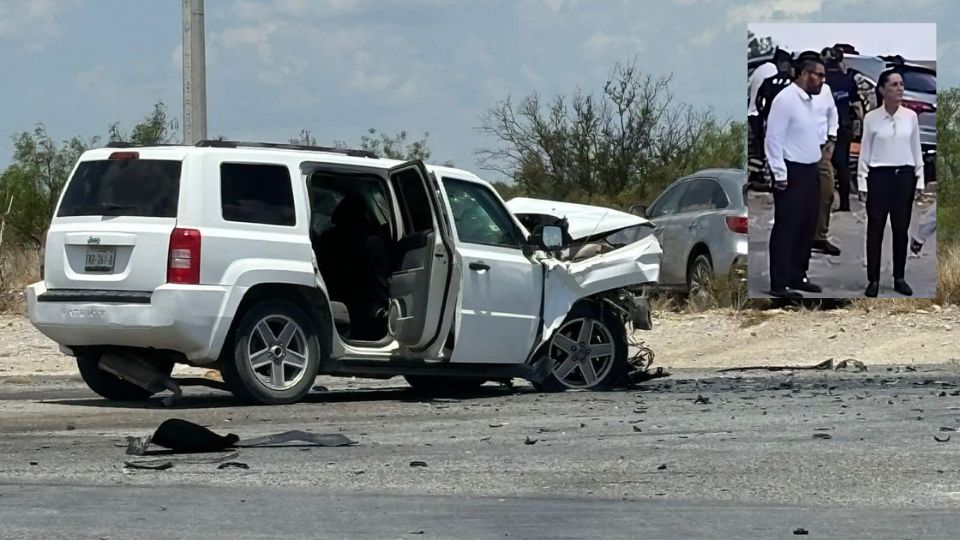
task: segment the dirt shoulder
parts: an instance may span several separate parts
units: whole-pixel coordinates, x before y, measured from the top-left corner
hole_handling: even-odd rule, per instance
[[[960,362],[960,311],[955,307],[935,308],[908,313],[890,314],[852,309],[788,312],[781,310],[735,312],[720,310],[699,314],[662,313],[655,319],[653,331],[637,334],[654,350],[656,365],[680,368],[722,368],[758,365],[815,364],[831,358],[837,361],[852,358],[869,365],[912,364],[939,364]]]
[[[636,333],[655,352],[655,365],[667,368],[719,368],[772,365],[816,364],[830,358],[837,361],[852,358],[869,365],[947,364],[960,362],[960,309],[949,307],[894,314],[868,313],[858,309],[788,312],[780,310],[735,312],[730,310],[718,310],[700,314],[658,313],[654,321],[654,330]],[[0,315],[0,378],[40,376],[77,376],[74,360],[60,353],[57,345],[35,330],[25,317],[12,315]],[[177,373],[202,374],[205,370],[179,367]]]

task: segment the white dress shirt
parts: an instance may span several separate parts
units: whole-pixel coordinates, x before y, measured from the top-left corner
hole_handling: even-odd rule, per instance
[[[821,143],[826,142],[829,135],[836,138],[838,127],[838,111],[833,97],[832,90],[828,84],[824,83],[820,93],[812,97],[814,109],[818,119],[819,124],[818,131],[818,136]]]
[[[758,91],[764,80],[777,74],[778,72],[776,65],[771,62],[766,62],[755,69],[751,75],[748,82],[749,97],[748,106],[748,116],[758,115],[758,111],[756,107],[756,100]]]
[[[870,167],[893,166],[914,166],[918,190],[924,187],[924,168],[921,149],[918,119],[915,112],[901,105],[891,116],[882,105],[864,115],[863,133],[858,161],[858,189],[863,192],[867,192],[867,177]]]
[[[820,144],[824,141],[819,136],[819,123],[813,103],[812,97],[794,82],[774,98],[770,109],[764,147],[775,181],[787,181],[787,171],[785,160],[803,164],[810,164],[819,162],[822,156]]]

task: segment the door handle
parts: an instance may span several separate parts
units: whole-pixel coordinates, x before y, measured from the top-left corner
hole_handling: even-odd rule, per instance
[[[481,261],[476,262],[472,262],[468,265],[471,270],[478,271],[485,271],[490,269],[490,266]]]

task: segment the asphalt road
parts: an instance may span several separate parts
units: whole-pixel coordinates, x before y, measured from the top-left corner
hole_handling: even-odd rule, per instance
[[[913,372],[879,369],[862,373],[800,371],[728,373],[684,371],[624,392],[540,394],[527,387],[490,387],[470,397],[431,399],[411,394],[401,382],[375,383],[373,388],[316,392],[301,404],[283,407],[243,407],[213,390],[189,389],[177,407],[165,409],[156,401],[138,405],[103,402],[75,382],[38,380],[31,386],[0,385],[0,537],[55,538],[267,537],[462,538],[788,538],[800,527],[820,538],[954,538],[960,523],[960,467],[955,460],[960,439],[960,381],[955,366],[934,366]],[[124,436],[144,436],[169,417],[181,417],[242,438],[295,429],[344,434],[360,443],[354,447],[241,449],[237,459],[250,468],[219,470],[216,464],[176,464],[165,472],[124,469]],[[411,461],[424,461],[427,467],[410,467]]]
[[[865,245],[866,223],[866,213],[864,205],[855,196],[850,199],[852,212],[832,212],[830,227],[830,241],[841,249],[841,255],[833,257],[817,252],[813,253],[808,274],[810,280],[824,288],[822,294],[803,293],[806,298],[862,298],[867,284]],[[772,194],[751,192],[749,198],[748,292],[750,298],[769,298],[769,264],[768,255],[770,232],[772,227],[774,206]],[[918,258],[908,254],[905,278],[914,291],[914,297],[934,297],[936,292],[936,233],[927,242]],[[893,290],[891,229],[888,223],[883,242],[881,268],[880,297],[904,297]],[[917,223],[929,206],[929,202],[915,203],[909,232],[914,232]]]

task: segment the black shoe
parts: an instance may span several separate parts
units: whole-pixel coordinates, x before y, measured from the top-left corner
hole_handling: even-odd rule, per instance
[[[822,293],[822,288],[819,286],[811,282],[807,278],[803,278],[802,282],[791,284],[790,289],[812,293]]]
[[[905,280],[901,278],[902,279],[894,279],[894,290],[899,293],[906,296],[912,296],[913,292],[911,287],[907,284]]]
[[[836,246],[832,244],[826,240],[815,240],[813,244],[813,248],[831,256],[838,256],[841,254],[841,250]]]
[[[922,250],[923,244],[915,239],[912,239],[910,248],[911,252],[915,255],[919,255],[920,251]]]
[[[771,289],[770,293],[773,297],[785,299],[794,300],[802,299],[803,297],[800,293],[791,290],[787,288],[780,288],[778,289]]]
[[[879,291],[879,282],[875,281],[871,281],[868,285],[865,292],[865,296],[871,298],[877,298]]]

